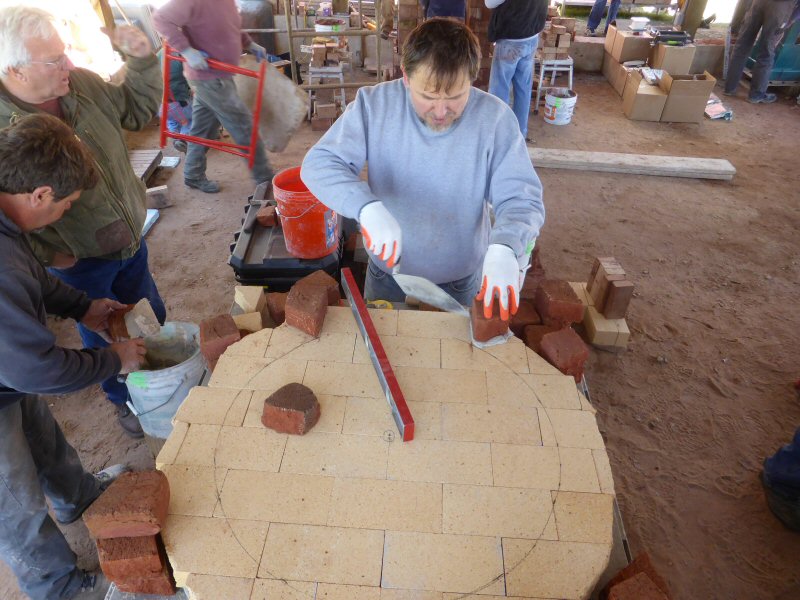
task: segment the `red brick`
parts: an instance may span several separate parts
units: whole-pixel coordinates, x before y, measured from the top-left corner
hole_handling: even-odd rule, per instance
[[[318,338],[325,318],[328,302],[326,290],[321,286],[309,286],[303,287],[295,285],[288,294],[285,309],[285,323]]]
[[[544,335],[557,331],[561,328],[544,325],[529,325],[524,328],[522,338],[526,346],[527,346],[539,354],[541,354],[541,341]]]
[[[609,281],[605,301],[602,311],[603,315],[608,319],[620,319],[625,317],[631,300],[633,296],[634,286],[633,282],[626,280],[619,281]]]
[[[112,311],[108,318],[108,333],[110,338],[114,341],[121,341],[131,339],[125,321],[125,314],[129,312],[134,308],[135,304],[129,304],[124,308]]]
[[[275,206],[269,205],[264,205],[256,212],[256,219],[259,224],[264,227],[273,227],[277,224],[278,220]]]
[[[522,298],[517,312],[511,319],[510,327],[516,336],[524,339],[524,329],[528,326],[541,324],[541,319],[535,308],[532,300],[524,298]]]
[[[111,580],[146,577],[151,577],[161,572],[165,566],[159,553],[156,536],[142,536],[138,537],[125,537],[105,539],[100,539],[96,541],[100,565],[103,572]]]
[[[285,321],[285,310],[288,293],[280,292],[272,292],[267,294],[266,307],[269,315],[275,326],[278,326]]]
[[[495,298],[493,308],[492,316],[489,320],[484,317],[484,306],[482,301],[475,298],[472,305],[471,310],[472,335],[475,340],[481,342],[485,342],[497,336],[504,335],[508,330],[509,322],[501,320],[500,315],[499,303]]]
[[[201,321],[200,326],[200,344],[201,352],[209,364],[209,368],[213,370],[219,357],[223,354],[227,347],[240,340],[241,336],[237,327],[231,315],[227,314],[221,314],[211,318]]]
[[[531,258],[531,263],[526,273],[520,294],[521,298],[528,299],[534,299],[537,290],[541,282],[546,279],[546,273],[540,258],[540,246],[536,245],[534,249]]]
[[[557,280],[543,280],[540,285],[535,295],[535,306],[544,324],[561,327],[574,323],[583,321],[584,306],[567,281]]]
[[[265,400],[261,421],[263,425],[278,432],[299,435],[303,435],[311,429],[318,421],[320,417],[320,405],[314,393],[307,387],[298,383],[290,383],[280,388]]]
[[[166,519],[170,495],[168,479],[161,471],[146,471],[122,473],[109,487],[84,513],[83,519],[91,535],[95,539],[126,537],[153,536],[159,533]]]
[[[541,341],[541,353],[544,358],[563,373],[574,377],[579,383],[583,375],[584,364],[589,354],[588,348],[577,333],[569,327],[554,332],[545,334]]]
[[[653,566],[648,553],[644,552],[636,557],[632,562],[613,577],[606,585],[600,593],[599,600],[608,600],[611,588],[623,581],[630,578],[639,573],[646,573],[650,579],[667,598],[670,598],[669,590],[666,582]]]
[[[632,577],[621,582],[612,587],[608,596],[608,600],[667,600],[667,596],[661,591],[646,573],[638,573]]]
[[[115,581],[119,591],[134,594],[149,594],[163,596],[172,596],[176,592],[174,580],[166,568],[159,573],[151,577],[143,578],[133,578]]]
[[[318,270],[301,279],[293,285],[293,289],[298,287],[302,289],[307,289],[310,287],[320,287],[324,288],[327,295],[327,301],[329,306],[338,306],[341,297],[339,291],[339,285],[337,281],[324,270]]]

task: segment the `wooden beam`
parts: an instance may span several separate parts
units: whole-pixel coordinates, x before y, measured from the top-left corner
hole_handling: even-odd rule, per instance
[[[528,148],[529,154],[535,168],[552,168],[629,174],[726,180],[732,180],[736,170],[730,162],[724,159],[697,158],[691,157],[646,155],[536,148]]]

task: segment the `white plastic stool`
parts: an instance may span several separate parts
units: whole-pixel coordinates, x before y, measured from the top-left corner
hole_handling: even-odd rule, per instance
[[[538,114],[539,105],[544,84],[545,78],[549,73],[550,77],[550,86],[554,85],[557,74],[562,73],[568,73],[568,89],[572,90],[573,84],[573,68],[574,62],[572,56],[565,59],[550,59],[537,61],[540,70],[539,75],[539,80],[536,93],[536,99],[534,105],[534,114]]]

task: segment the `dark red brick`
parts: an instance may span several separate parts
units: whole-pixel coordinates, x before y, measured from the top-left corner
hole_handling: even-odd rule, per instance
[[[557,280],[544,280],[540,284],[535,297],[535,307],[541,317],[543,324],[562,327],[573,323],[582,322],[584,313],[584,306],[567,281]]]
[[[510,328],[517,337],[524,339],[524,329],[528,326],[541,324],[541,319],[535,308],[532,299],[521,298],[518,312],[511,318]]]
[[[602,311],[603,315],[608,319],[620,319],[625,317],[631,300],[633,296],[634,286],[633,282],[626,280],[616,280],[608,282],[605,302]]]
[[[285,309],[288,293],[280,292],[272,292],[267,294],[266,299],[266,307],[270,318],[276,327],[280,325],[285,321]]]
[[[527,346],[539,354],[541,354],[541,341],[544,335],[557,331],[561,328],[543,325],[529,325],[524,328],[522,338],[526,346]]]
[[[166,519],[170,495],[168,479],[161,471],[147,471],[122,473],[109,487],[84,513],[83,519],[93,539],[148,536],[156,535],[161,529]]]
[[[130,339],[130,337],[125,320],[125,315],[133,309],[136,304],[130,304],[125,306],[125,308],[115,310],[108,316],[108,334],[112,341],[122,341]]]
[[[276,207],[271,205],[264,205],[256,212],[256,219],[259,224],[264,227],[274,227],[278,222]]]
[[[280,388],[265,400],[261,421],[263,425],[278,432],[299,435],[303,435],[307,432],[318,422],[321,412],[318,400],[312,391],[307,387],[298,383],[290,383]]]
[[[323,286],[314,286],[298,287],[296,284],[288,294],[285,309],[285,322],[289,325],[307,333],[314,337],[318,337],[324,322],[328,304],[327,292]]]
[[[494,302],[492,316],[489,320],[484,317],[484,309],[483,302],[475,297],[470,311],[471,315],[472,331],[472,335],[475,340],[481,342],[485,342],[497,336],[504,335],[508,330],[508,321],[501,320],[500,315],[499,303],[495,298]]]
[[[583,375],[584,364],[589,354],[588,348],[577,333],[569,327],[545,334],[541,341],[541,355],[564,374],[572,375],[575,379],[579,383]]]
[[[538,288],[542,281],[546,280],[546,273],[540,259],[540,246],[536,245],[532,254],[530,266],[526,273],[520,293],[520,297],[524,299],[534,299]]]
[[[200,326],[200,344],[201,352],[206,359],[212,371],[215,366],[217,361],[227,348],[227,347],[240,340],[241,336],[237,327],[231,315],[227,314],[221,314],[211,318],[201,321]]]
[[[337,281],[325,271],[318,270],[301,279],[295,283],[292,289],[299,288],[307,290],[312,287],[320,287],[324,288],[327,295],[327,302],[329,306],[338,306],[341,297],[339,291],[339,285]]]
[[[639,573],[619,583],[612,587],[608,596],[608,600],[668,600],[666,596],[646,573]]]
[[[101,569],[110,580],[147,577],[151,577],[161,572],[165,566],[162,561],[155,536],[141,536],[139,537],[125,537],[105,539],[98,539],[96,542]]]
[[[666,582],[662,576],[658,573],[653,565],[647,552],[643,552],[636,557],[629,565],[617,573],[606,585],[600,593],[599,600],[608,600],[611,588],[623,581],[630,578],[639,573],[646,573],[650,579],[667,598],[670,598],[669,589]]]
[[[133,578],[115,581],[119,591],[134,594],[147,594],[165,596],[172,596],[176,592],[174,579],[166,568],[159,573],[153,576],[144,578]]]

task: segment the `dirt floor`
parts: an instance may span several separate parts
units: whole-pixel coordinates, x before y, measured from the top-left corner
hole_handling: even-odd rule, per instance
[[[733,183],[541,169],[548,218],[539,242],[548,276],[578,281],[587,279],[594,256],[616,256],[638,287],[628,318],[633,340],[621,355],[593,350],[586,375],[612,462],[619,502],[633,553],[648,551],[677,599],[787,599],[800,597],[800,536],[783,528],[767,509],[758,477],[762,459],[788,440],[800,421],[800,402],[791,384],[800,377],[797,307],[800,288],[800,192],[797,173],[800,109],[791,98],[767,107],[732,98],[734,121],[679,125],[633,122],[623,117],[620,99],[599,74],[577,77],[578,106],[570,126],[554,127],[532,115],[530,132],[538,147],[728,158],[739,170]],[[173,201],[148,236],[151,269],[165,299],[170,320],[197,321],[230,308],[235,280],[226,258],[253,186],[241,161],[227,155],[210,156],[209,176],[223,183],[220,195],[205,195],[183,187],[181,169],[159,169],[149,185],[169,184]],[[125,460],[137,469],[154,467],[146,444],[125,438],[98,386],[80,393],[49,398],[53,411],[89,470]],[[271,157],[275,169],[296,166],[319,135],[305,123],[285,152]],[[82,523],[64,528],[84,567],[96,566],[96,555]],[[0,599],[21,599],[12,574],[0,563]],[[157,147],[156,125],[130,137],[131,148]],[[70,322],[52,322],[62,344],[76,346],[79,341]]]

